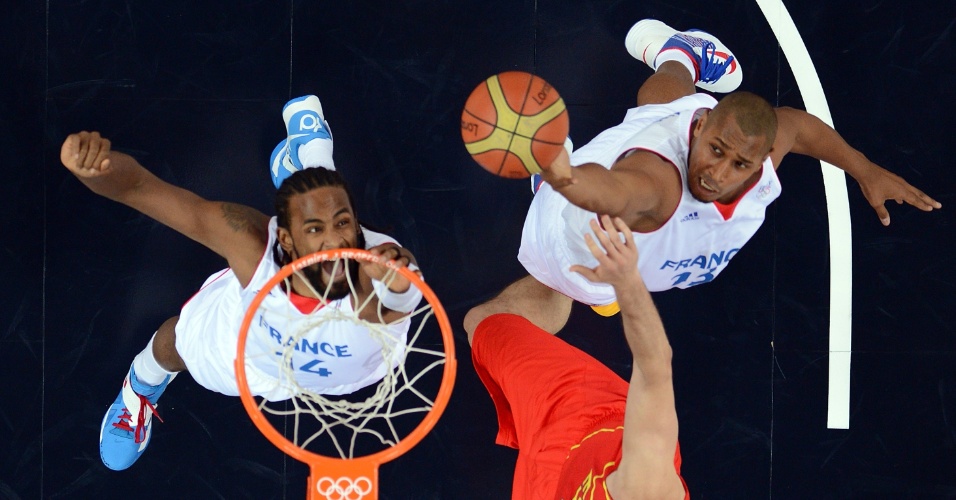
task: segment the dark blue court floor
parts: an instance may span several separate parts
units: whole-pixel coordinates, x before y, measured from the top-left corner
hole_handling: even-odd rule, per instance
[[[270,213],[274,190],[267,174],[268,154],[285,133],[279,110],[289,98],[310,93],[320,96],[335,137],[336,163],[355,188],[359,213],[369,223],[385,227],[414,252],[455,323],[460,364],[454,396],[441,422],[415,450],[381,468],[382,499],[501,499],[509,497],[515,451],[494,445],[495,412],[471,365],[461,321],[465,312],[523,274],[515,256],[530,194],[527,183],[494,178],[471,161],[461,143],[458,122],[463,102],[476,83],[501,70],[534,71],[556,87],[569,105],[572,137],[579,146],[621,119],[650,70],[625,52],[622,39],[633,22],[651,16],[680,29],[698,27],[719,35],[744,64],[743,89],[758,92],[776,105],[804,106],[792,71],[756,1],[353,1],[31,1],[9,4],[1,23],[4,43],[0,136],[4,158],[0,226],[3,252],[0,339],[0,498],[304,498],[306,467],[276,450],[253,427],[237,399],[210,393],[183,374],[163,396],[163,418],[144,457],[125,473],[107,470],[97,457],[98,426],[132,359],[153,333],[224,262],[212,252],[121,205],[92,195],[58,163],[58,147],[69,132],[97,129],[159,176],[208,198],[243,202]],[[849,430],[827,429],[829,266],[826,202],[819,163],[791,155],[779,170],[785,192],[769,211],[766,223],[718,280],[706,286],[656,295],[672,343],[684,475],[695,499],[956,498],[956,287],[952,121],[956,104],[956,5],[946,1],[786,1],[819,76],[837,129],[865,155],[941,200],[944,210],[929,214],[891,203],[892,226],[883,228],[852,179],[847,180],[852,221],[852,356]],[[631,367],[618,322],[577,307],[563,336],[625,376]]]

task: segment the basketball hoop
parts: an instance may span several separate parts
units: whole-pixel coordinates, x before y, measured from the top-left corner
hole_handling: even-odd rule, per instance
[[[240,327],[235,368],[241,400],[254,425],[279,449],[309,466],[308,498],[312,500],[374,500],[378,498],[378,467],[412,449],[434,426],[450,400],[456,369],[452,330],[446,314],[436,295],[413,271],[360,249],[338,249],[314,253],[284,266],[256,295],[249,306]],[[380,362],[366,388],[340,392],[315,386],[317,367],[329,366],[318,359],[298,368],[293,359],[309,346],[323,346],[312,351],[319,356],[336,354],[335,348],[316,340],[325,327],[360,327],[381,346]],[[390,269],[382,281],[386,286],[400,274],[423,293],[424,302],[406,314],[382,308],[372,289],[361,299],[351,269],[360,262],[376,262]],[[331,280],[324,290],[312,290],[320,298],[313,307],[305,308],[287,293],[294,275],[309,283],[302,270],[334,261],[330,276],[345,274],[348,289],[348,307],[330,307]],[[285,318],[290,331],[282,334],[270,330],[272,338],[256,339],[248,349],[253,320],[258,326]],[[292,440],[278,430],[273,421],[283,422],[282,428],[291,427]],[[261,390],[264,373],[274,386],[274,390]],[[264,342],[275,342],[275,348],[267,352],[261,347]],[[256,396],[250,388],[251,378],[257,380]],[[284,407],[276,409],[279,400]]]

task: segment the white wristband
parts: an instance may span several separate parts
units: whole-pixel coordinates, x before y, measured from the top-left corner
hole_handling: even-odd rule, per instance
[[[391,290],[382,282],[378,280],[372,279],[372,283],[374,291],[378,295],[381,305],[394,311],[406,313],[415,309],[423,297],[421,290],[410,283],[409,289],[404,292],[399,293]]]

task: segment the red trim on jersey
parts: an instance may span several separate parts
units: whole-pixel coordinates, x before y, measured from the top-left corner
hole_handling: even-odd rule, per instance
[[[713,204],[718,211],[722,216],[724,220],[729,220],[732,216],[734,211],[740,200],[742,196],[741,196],[729,204],[724,204],[714,200]]]
[[[289,291],[287,295],[291,303],[303,314],[310,314],[320,309],[326,305],[326,302],[321,299],[303,296],[292,291]]]
[[[184,302],[181,308],[183,308],[194,298],[207,287],[219,279],[228,272],[231,271],[231,268],[227,268],[219,272],[220,273],[211,280],[210,280],[203,286],[198,290],[188,299]]]
[[[754,182],[732,202],[728,204],[723,204],[716,200],[712,203],[722,216],[723,216],[724,220],[728,220],[732,217],[736,207],[742,198],[752,190],[760,181],[764,172],[761,169],[760,175],[755,182]]]

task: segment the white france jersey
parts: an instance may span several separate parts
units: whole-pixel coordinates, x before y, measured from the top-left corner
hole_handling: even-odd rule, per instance
[[[296,309],[278,286],[263,302],[250,326],[246,346],[246,372],[251,392],[272,401],[288,399],[295,393],[290,383],[280,383],[280,365],[284,346],[302,329],[308,330],[294,342],[291,361],[292,370],[299,385],[315,393],[333,395],[350,393],[381,380],[386,372],[381,346],[369,327],[361,326],[350,320],[324,321],[336,313],[352,314],[351,298],[333,301],[308,316]],[[265,252],[248,285],[243,289],[230,268],[210,277],[204,286],[183,308],[177,328],[177,347],[194,379],[207,388],[229,395],[238,395],[232,364],[236,353],[239,326],[248,306],[256,295],[281,267],[274,262],[272,252],[276,239],[276,217],[269,222],[269,239]],[[385,341],[396,347],[392,365],[403,357],[410,320],[406,319],[393,325],[372,325]],[[367,248],[386,243],[397,243],[392,238],[363,228]]]
[[[250,327],[246,355],[256,368],[271,378],[281,379],[279,367],[283,348],[295,338],[291,367],[298,385],[316,393],[336,395],[350,393],[381,380],[387,369],[382,356],[383,347],[376,334],[396,350],[392,357],[393,365],[403,354],[410,320],[406,319],[396,324],[362,326],[347,318],[336,320],[331,318],[338,316],[354,317],[351,297],[333,301],[308,315],[300,312],[279,288],[275,287],[262,303]],[[271,258],[264,258],[260,263],[248,286],[241,292],[243,307],[247,308],[261,288],[280,268]],[[365,230],[367,248],[383,243],[375,236],[385,236]],[[270,224],[270,240],[268,248],[272,248],[275,238],[274,219]],[[308,306],[305,311],[311,311],[314,307]]]
[[[781,194],[781,186],[769,158],[764,162],[760,179],[739,199],[726,220],[716,204],[700,202],[693,198],[687,186],[689,143],[696,112],[703,108],[712,108],[717,102],[707,94],[694,94],[664,105],[649,105],[630,109],[621,124],[603,132],[571,155],[571,164],[597,163],[609,169],[621,157],[637,150],[653,152],[675,166],[681,176],[683,191],[677,210],[659,229],[648,233],[633,233],[639,252],[638,266],[649,291],[661,291],[673,288],[686,288],[713,280],[763,223],[766,207]],[[544,284],[580,302],[592,305],[605,305],[617,300],[610,285],[593,283],[568,269],[573,263],[593,268],[599,264],[585,245],[584,234],[591,232],[589,222],[598,216],[569,202],[545,183],[534,198],[523,231],[519,259],[529,272]]]

